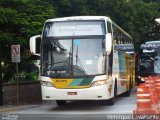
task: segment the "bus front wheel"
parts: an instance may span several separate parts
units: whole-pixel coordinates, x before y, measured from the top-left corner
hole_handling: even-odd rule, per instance
[[[117,80],[115,83],[114,92],[114,96],[112,98],[108,100],[108,105],[114,105],[115,101],[116,101],[117,91]]]
[[[56,102],[58,106],[62,106],[66,105],[66,101],[64,100],[56,100]]]

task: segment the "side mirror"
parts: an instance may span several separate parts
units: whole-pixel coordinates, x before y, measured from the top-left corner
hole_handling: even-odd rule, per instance
[[[105,36],[105,43],[106,53],[109,54],[110,54],[112,47],[112,37],[111,33],[107,33]]]
[[[31,54],[38,56],[40,56],[40,49],[41,39],[41,35],[37,35],[30,38],[30,50]]]

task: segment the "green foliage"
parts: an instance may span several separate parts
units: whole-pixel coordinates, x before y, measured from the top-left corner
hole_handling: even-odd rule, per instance
[[[135,43],[139,43],[140,44],[145,41],[150,39],[145,39],[148,38],[148,34],[147,36],[146,32],[149,28],[149,26],[154,26],[155,21],[154,19],[160,16],[160,12],[159,14],[158,9],[160,9],[158,6],[158,3],[146,3],[140,0],[141,1],[136,1],[132,0],[132,5],[135,10],[135,15],[133,16],[135,20],[133,20],[134,24],[133,32],[134,31],[133,33],[132,33],[135,38]]]
[[[12,44],[20,44],[21,46],[21,54],[22,58],[21,61],[22,61],[19,66],[19,68],[22,72],[26,68],[22,66],[26,66],[30,63],[24,61],[24,59],[22,59],[26,57],[25,51],[29,48],[29,38],[34,35],[41,34],[43,26],[44,23],[47,19],[52,18],[55,16],[54,7],[49,0],[41,1],[43,0],[1,0],[0,3],[0,43],[2,51],[2,57],[4,61],[5,59],[5,65],[9,68],[5,68],[13,71],[13,74],[15,74],[15,66],[11,61],[11,50],[10,48]],[[4,71],[8,74],[7,70]]]
[[[156,0],[57,0],[53,0],[56,7],[56,16],[68,16],[87,15],[100,15],[108,16],[126,31],[133,37],[136,48],[138,48],[141,43],[147,40],[159,39],[158,32],[155,31],[157,34],[151,37],[150,35],[150,38],[146,32],[154,26],[155,26],[155,22],[154,19],[158,17],[160,17],[160,1]],[[160,28],[158,29],[159,28],[155,29],[158,31]],[[148,38],[150,39],[145,39]]]
[[[18,73],[18,82],[20,83],[34,81],[38,80],[39,72],[37,71],[31,71],[27,73],[28,72],[22,71]],[[17,82],[17,74],[14,74],[10,80],[9,79],[8,83],[12,83],[10,84],[15,83]]]

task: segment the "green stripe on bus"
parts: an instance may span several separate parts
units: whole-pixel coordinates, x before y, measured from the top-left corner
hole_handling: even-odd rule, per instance
[[[78,86],[83,80],[83,78],[79,78],[81,79],[73,79],[72,82],[67,86]]]
[[[85,86],[90,85],[93,80],[93,78],[84,78],[82,82],[80,82],[82,83],[78,85],[82,86]]]
[[[80,78],[78,79],[73,79],[72,82],[67,86],[89,86],[93,80],[93,78]]]

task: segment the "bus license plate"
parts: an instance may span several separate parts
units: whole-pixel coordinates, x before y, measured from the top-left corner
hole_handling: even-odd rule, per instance
[[[71,95],[77,95],[77,92],[69,92],[66,94]]]

